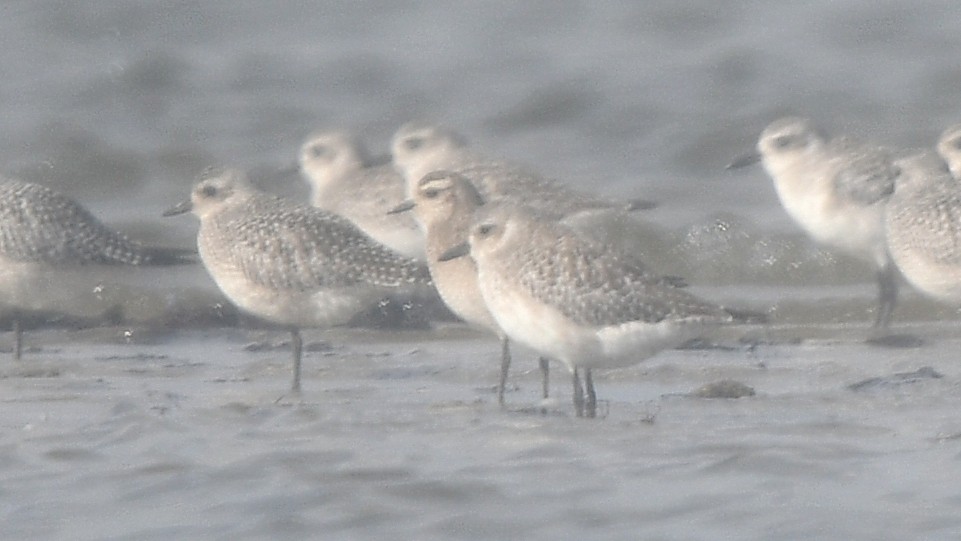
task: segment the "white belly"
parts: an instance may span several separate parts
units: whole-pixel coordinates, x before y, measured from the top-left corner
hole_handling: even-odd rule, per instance
[[[571,369],[578,367],[589,368],[617,368],[636,364],[664,349],[675,347],[702,333],[706,325],[695,321],[665,321],[657,323],[631,322],[616,326],[598,327],[579,325],[565,316],[557,309],[535,300],[520,290],[502,286],[491,280],[483,280],[481,290],[494,318],[510,338],[551,358],[561,361]]]
[[[781,203],[790,216],[816,241],[881,267],[887,259],[884,236],[884,208],[882,203],[866,205],[841,199],[834,191],[830,179],[815,180],[816,173],[812,173],[808,178],[786,178],[774,175],[776,189]]]

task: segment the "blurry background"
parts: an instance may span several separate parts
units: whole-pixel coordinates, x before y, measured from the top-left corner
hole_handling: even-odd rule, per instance
[[[345,127],[359,132],[376,152],[385,151],[390,135],[402,123],[415,117],[440,121],[462,131],[476,147],[523,162],[572,185],[613,196],[644,196],[663,204],[648,217],[663,227],[657,241],[673,245],[672,270],[711,282],[758,280],[779,284],[872,279],[856,262],[840,261],[809,244],[785,215],[763,170],[723,171],[731,157],[752,147],[763,126],[789,111],[813,117],[830,133],[848,132],[884,143],[908,146],[931,145],[944,126],[961,120],[961,11],[954,2],[821,1],[800,3],[684,1],[634,2],[541,1],[439,3],[389,0],[362,2],[30,2],[0,6],[0,101],[0,171],[64,189],[111,222],[141,237],[190,244],[197,224],[193,219],[161,220],[160,211],[185,197],[196,175],[209,164],[245,166],[281,194],[306,193],[299,179],[271,174],[293,161],[302,139],[316,128]]]

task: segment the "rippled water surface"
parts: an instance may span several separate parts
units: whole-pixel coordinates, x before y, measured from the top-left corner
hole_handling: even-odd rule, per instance
[[[358,330],[312,333],[303,398],[285,397],[288,352],[282,347],[244,348],[251,341],[279,342],[281,334],[232,329],[237,318],[201,269],[183,269],[79,294],[78,304],[99,312],[120,304],[124,325],[85,331],[43,330],[28,334],[27,360],[17,364],[0,357],[0,515],[3,537],[80,539],[273,538],[945,539],[961,533],[960,440],[957,312],[905,292],[895,331],[913,337],[887,347],[866,342],[875,289],[866,266],[811,244],[787,218],[762,170],[723,171],[732,157],[750,148],[764,124],[788,111],[811,116],[826,128],[900,146],[929,146],[944,127],[959,121],[961,12],[953,2],[691,2],[484,2],[454,6],[429,2],[260,3],[38,2],[4,5],[0,19],[1,172],[61,188],[137,239],[190,246],[197,227],[194,218],[160,219],[160,211],[185,198],[196,174],[213,163],[245,167],[268,189],[290,196],[306,192],[300,180],[276,173],[293,161],[299,142],[314,129],[333,126],[353,128],[380,152],[401,122],[420,117],[448,123],[488,152],[526,163],[572,186],[614,197],[646,197],[662,204],[644,216],[650,229],[633,241],[655,269],[686,277],[700,295],[770,311],[771,327],[726,330],[714,346],[666,352],[634,369],[603,374],[597,384],[609,415],[593,423],[570,417],[568,376],[554,370],[554,402],[540,415],[533,363],[520,353],[510,411],[498,411],[492,396],[497,344],[454,327],[391,333]],[[737,400],[700,398],[690,392],[724,379],[741,381],[757,393]]]
[[[592,422],[570,416],[568,377],[556,372],[547,415],[538,412],[539,377],[531,354],[518,353],[507,412],[495,406],[497,342],[449,328],[427,337],[409,333],[309,333],[303,397],[283,396],[288,383],[288,351],[246,351],[243,345],[275,336],[228,331],[181,333],[149,343],[118,345],[112,334],[39,333],[44,346],[26,361],[0,370],[3,417],[0,435],[0,515],[8,538],[131,539],[210,538],[592,539],[949,539],[961,530],[961,490],[955,481],[961,450],[956,327],[920,328],[925,344],[907,349],[886,349],[857,340],[823,337],[839,329],[755,329],[749,334],[766,339],[751,348],[724,334],[713,348],[670,351],[637,368],[602,374],[596,381],[605,415]],[[703,386],[725,380],[738,380],[756,392],[740,399],[704,398],[696,393]],[[781,340],[779,333],[805,338],[799,343]]]

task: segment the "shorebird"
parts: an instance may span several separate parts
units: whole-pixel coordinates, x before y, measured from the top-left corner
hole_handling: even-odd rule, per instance
[[[314,134],[302,145],[299,155],[299,168],[311,188],[311,205],[343,216],[375,240],[403,256],[424,261],[424,235],[409,214],[389,214],[388,212],[406,199],[405,181],[389,161],[381,163],[372,159],[361,141],[341,131],[327,131]]]
[[[291,333],[293,354],[293,392],[299,392],[302,342],[300,331],[301,327],[327,327],[345,323],[353,316],[391,291],[429,285],[427,268],[411,259],[400,256],[372,240],[347,220],[334,214],[267,194],[254,189],[240,170],[225,169],[207,171],[193,189],[190,199],[166,211],[165,217],[192,211],[200,220],[197,242],[201,260],[222,292],[242,310],[270,322],[287,327]]]
[[[506,203],[489,204],[476,212],[467,242],[447,250],[439,259],[445,261],[468,255],[476,264],[479,287],[487,307],[497,324],[510,338],[566,365],[573,374],[574,404],[577,415],[596,416],[596,397],[592,376],[592,369],[622,367],[635,364],[663,349],[677,346],[717,325],[734,322],[734,315],[722,307],[696,297],[647,272],[635,258],[590,240],[564,224],[542,215],[534,208]],[[582,370],[585,388],[581,387],[579,374]]]
[[[889,252],[906,280],[918,290],[935,299],[955,305],[961,304],[961,182],[951,175],[946,164],[930,151],[914,156],[895,161],[899,171],[895,191],[888,203],[885,221]]]
[[[187,250],[144,246],[107,227],[73,199],[42,185],[0,177],[0,298],[0,307],[13,317],[14,345],[14,359],[22,357],[22,318],[30,313],[59,311],[65,300],[81,291],[90,291],[102,282],[110,267],[184,264],[194,262],[195,254]]]
[[[501,370],[497,391],[499,404],[503,406],[506,383],[511,361],[509,339],[488,311],[478,286],[476,266],[470,258],[458,258],[442,262],[438,259],[448,248],[466,241],[474,212],[484,204],[483,199],[466,177],[456,173],[444,171],[435,171],[424,176],[418,184],[413,198],[397,206],[392,212],[399,213],[412,210],[426,235],[426,248],[427,262],[433,282],[441,298],[452,312],[470,325],[492,332],[501,339]],[[546,399],[549,393],[547,360],[541,356],[539,363],[543,375],[542,396]]]
[[[619,216],[620,212],[652,208],[655,204],[644,200],[634,200],[626,202],[611,201],[574,190],[538,174],[524,166],[491,158],[468,147],[463,137],[444,126],[414,122],[410,122],[400,127],[392,139],[391,150],[395,166],[401,171],[406,181],[408,197],[412,197],[421,178],[432,171],[441,170],[459,173],[467,177],[485,200],[493,200],[502,197],[524,198],[525,203],[564,216],[585,212],[596,212],[617,211]]]
[[[816,241],[863,260],[874,266],[879,290],[877,316],[874,325],[878,328],[887,328],[897,300],[899,283],[896,268],[887,253],[884,231],[884,209],[886,201],[893,191],[898,169],[893,165],[894,153],[882,147],[859,142],[847,137],[827,138],[806,118],[787,117],[771,122],[761,134],[755,151],[735,159],[727,168],[740,168],[760,161],[772,179],[781,203],[790,216]]]

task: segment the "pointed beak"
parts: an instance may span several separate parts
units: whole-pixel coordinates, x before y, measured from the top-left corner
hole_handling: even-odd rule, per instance
[[[761,154],[756,151],[737,156],[731,163],[726,166],[725,170],[739,169],[756,163],[761,160]]]
[[[283,178],[290,176],[298,175],[301,171],[301,168],[299,162],[294,162],[281,167],[276,171],[278,177]]]
[[[468,255],[470,250],[469,248],[469,244],[465,242],[449,249],[442,253],[438,259],[439,262],[443,262],[447,261]]]
[[[188,199],[168,209],[162,213],[162,217],[168,217],[182,214],[191,211],[193,207],[192,201]]]
[[[401,213],[409,211],[415,208],[416,204],[413,200],[405,200],[397,206],[393,208],[387,212],[388,215]]]
[[[628,201],[625,210],[629,212],[654,209],[660,205],[658,203],[653,201],[642,199],[633,199]]]

